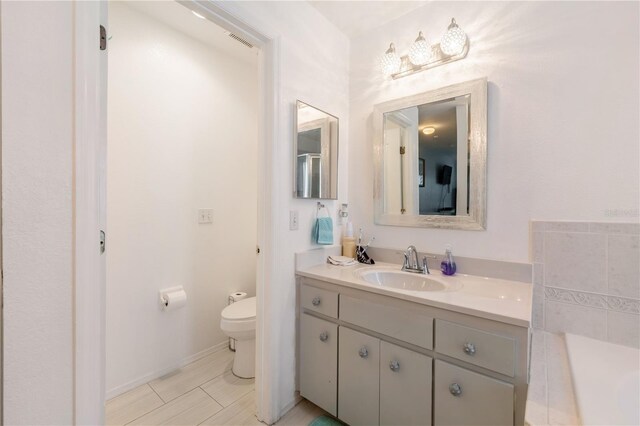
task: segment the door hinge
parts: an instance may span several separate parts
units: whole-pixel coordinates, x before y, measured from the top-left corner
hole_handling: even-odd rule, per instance
[[[400,148],[400,155],[404,155],[405,153],[405,148],[406,147],[402,146]]]
[[[101,52],[102,51],[106,50],[107,46],[107,39],[106,30],[104,26],[100,24],[100,35],[99,39],[100,43],[99,45],[100,47]]]
[[[102,254],[105,252],[106,248],[106,235],[104,231],[102,230],[100,230],[100,240],[99,244],[100,248],[100,254]]]

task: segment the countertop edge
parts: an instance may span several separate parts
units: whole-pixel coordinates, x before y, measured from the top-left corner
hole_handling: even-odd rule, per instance
[[[531,321],[523,318],[502,315],[495,313],[444,302],[423,298],[409,294],[401,293],[396,291],[368,286],[354,282],[347,281],[312,272],[302,269],[294,273],[299,276],[314,279],[345,287],[381,295],[391,297],[432,307],[456,312],[520,327],[530,328],[532,326]]]

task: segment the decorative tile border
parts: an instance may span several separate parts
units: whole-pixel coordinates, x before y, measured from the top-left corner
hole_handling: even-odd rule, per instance
[[[545,299],[553,301],[562,302],[578,305],[601,308],[602,309],[607,309],[606,296],[590,293],[581,292],[577,291],[545,286]]]
[[[612,296],[607,296],[607,301],[609,309],[614,311],[623,312],[627,313],[640,314],[640,300],[630,299]]]
[[[640,300],[631,299],[577,291],[560,288],[544,286],[545,299],[547,300],[597,308],[627,313],[640,314]]]

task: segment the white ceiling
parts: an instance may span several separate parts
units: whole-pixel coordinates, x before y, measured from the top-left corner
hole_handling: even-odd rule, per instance
[[[190,9],[174,1],[129,1],[121,3],[157,20],[182,33],[219,50],[235,58],[253,63],[257,60],[257,48],[250,49],[236,40],[232,39],[224,29],[216,24],[206,19],[201,19],[193,15]],[[117,37],[116,33],[113,37]]]
[[[308,2],[321,13],[341,31],[350,38],[354,37],[360,34],[378,27],[426,4],[428,0],[412,1],[334,1],[311,0]]]

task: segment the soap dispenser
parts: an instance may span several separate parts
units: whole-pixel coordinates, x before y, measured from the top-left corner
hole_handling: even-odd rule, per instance
[[[453,258],[452,252],[451,245],[447,245],[444,257],[441,263],[441,270],[444,275],[454,275],[456,271],[456,264]]]

